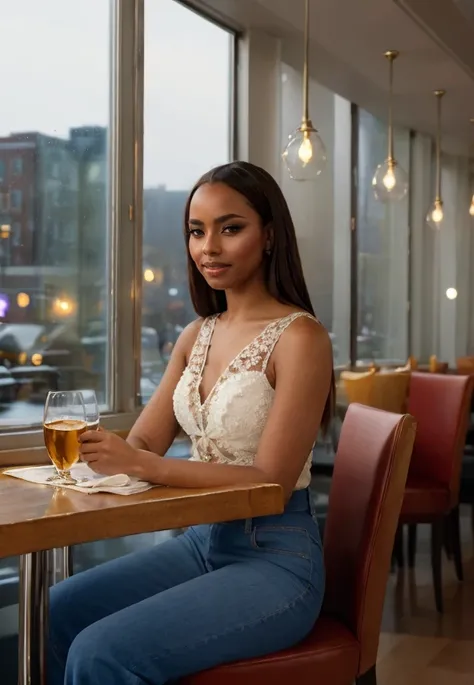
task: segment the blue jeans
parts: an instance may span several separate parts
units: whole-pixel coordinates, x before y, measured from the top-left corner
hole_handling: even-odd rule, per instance
[[[49,671],[48,685],[159,685],[222,663],[264,655],[296,644],[310,632],[319,614],[324,594],[324,565],[318,526],[312,515],[308,490],[293,493],[284,514],[189,528],[185,534],[148,549],[114,560],[74,576],[51,588]]]

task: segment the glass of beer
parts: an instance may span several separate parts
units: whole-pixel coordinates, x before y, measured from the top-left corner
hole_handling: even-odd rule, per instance
[[[50,458],[58,474],[50,479],[58,484],[75,484],[76,480],[72,476],[70,472],[71,467],[79,460],[79,435],[87,429],[86,413],[82,394],[77,391],[61,391],[57,392],[49,392],[45,403],[43,427],[45,444]]]
[[[79,392],[81,393],[85,407],[87,430],[98,430],[100,419],[100,413],[96,395],[94,390],[90,389],[81,389]]]

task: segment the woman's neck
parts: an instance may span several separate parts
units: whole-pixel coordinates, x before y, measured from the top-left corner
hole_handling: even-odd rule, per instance
[[[252,284],[252,287],[241,291],[231,290],[226,290],[227,310],[224,318],[229,322],[249,321],[249,319],[258,318],[261,313],[271,304],[276,303],[275,299],[269,293],[264,283]]]

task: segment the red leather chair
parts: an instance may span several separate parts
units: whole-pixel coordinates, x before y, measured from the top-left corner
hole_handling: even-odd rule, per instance
[[[467,431],[472,390],[472,378],[468,376],[437,374],[413,373],[411,379],[408,411],[417,421],[417,433],[403,503],[395,548],[395,557],[400,566],[404,564],[402,524],[409,524],[409,540],[408,549],[409,565],[414,566],[416,543],[416,523],[432,523],[431,554],[436,606],[439,613],[443,612],[441,562],[443,541],[447,539],[453,553],[458,579],[462,580],[463,576],[459,524],[459,499],[460,477],[464,445]]]
[[[341,432],[330,495],[324,547],[327,575],[327,586],[323,611],[310,635],[297,646],[265,657],[228,664],[190,676],[180,681],[182,685],[253,685],[261,682],[270,685],[287,685],[292,682],[301,685],[352,685],[355,679],[361,685],[376,685],[375,666],[383,605],[392,549],[414,440],[415,426],[412,417],[393,414],[357,404],[350,404]]]

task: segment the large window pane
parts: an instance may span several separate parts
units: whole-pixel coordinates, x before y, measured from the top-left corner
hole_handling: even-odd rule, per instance
[[[473,193],[472,160],[465,156],[456,156],[443,152],[441,157],[442,191],[444,218],[439,231],[434,231],[426,221],[427,209],[431,206],[435,193],[435,179],[436,159],[435,140],[423,134],[416,133],[413,138],[412,162],[413,170],[411,208],[412,239],[411,246],[411,354],[422,363],[427,363],[431,355],[436,355],[439,362],[446,362],[455,368],[457,358],[472,355],[474,351],[474,281],[472,265],[474,258],[474,239],[473,220],[468,211]],[[450,299],[450,288],[454,288],[457,294],[454,299]]]
[[[230,161],[231,123],[233,35],[173,0],[145,0],[145,65],[143,278],[142,361],[141,391],[143,403],[148,400],[159,382],[172,349],[181,331],[195,316],[188,294],[186,259],[183,234],[183,214],[185,201],[190,188],[200,175],[213,166]]]
[[[41,423],[43,399],[49,389],[95,387],[102,405],[107,405],[106,351],[107,347],[107,285],[108,167],[110,8],[109,0],[82,0],[72,5],[62,0],[19,0],[15,3],[0,0],[3,59],[0,65],[0,80],[4,94],[0,127],[0,426]]]
[[[362,109],[359,121],[358,215],[358,318],[357,353],[358,363],[363,365],[373,362],[395,364],[405,363],[408,353],[408,271],[409,237],[408,196],[399,202],[383,204],[376,200],[373,192],[372,179],[377,165],[383,162],[387,155],[387,126]],[[396,158],[406,172],[409,168],[409,131],[396,129],[394,138]]]

